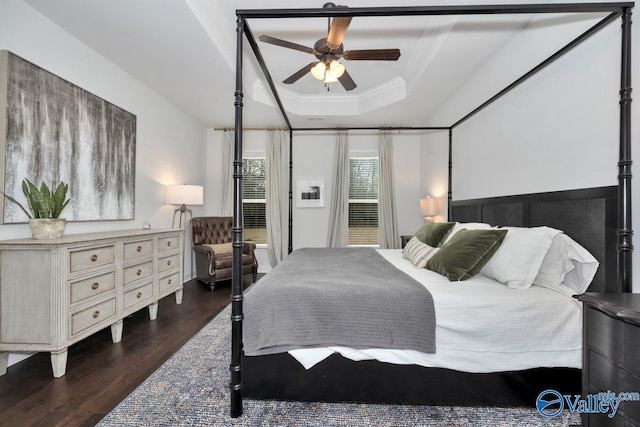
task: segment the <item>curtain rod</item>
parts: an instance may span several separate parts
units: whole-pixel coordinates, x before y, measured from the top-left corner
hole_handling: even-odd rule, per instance
[[[344,127],[322,128],[293,128],[292,130],[293,132],[298,131],[339,131],[362,130],[362,131],[371,130],[383,131],[385,130],[392,131],[399,130],[397,131],[406,130],[448,130],[451,128],[447,126],[429,127],[407,127],[400,126],[396,127]]]
[[[286,128],[264,128],[256,127],[254,128],[244,128],[241,130],[246,131],[268,131],[273,130],[284,131],[288,131],[288,129]],[[233,131],[236,129],[232,128],[215,128],[212,130],[217,131]]]
[[[382,131],[387,130],[391,131],[414,130],[418,131],[429,130],[448,130],[452,128],[445,126],[435,126],[433,127],[344,127],[322,128],[292,128],[291,132],[301,131],[305,132],[320,131],[364,131],[371,130]],[[285,131],[290,130],[286,128],[264,128],[256,127],[254,128],[243,128],[242,131],[268,131],[272,130]],[[213,131],[234,131],[234,128],[214,128]]]

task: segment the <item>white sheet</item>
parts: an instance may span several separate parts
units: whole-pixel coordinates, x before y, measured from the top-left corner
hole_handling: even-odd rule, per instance
[[[410,350],[366,349],[362,350],[340,347],[295,350],[288,352],[308,369],[336,351],[352,361],[373,359],[394,364],[415,364],[428,367],[439,367],[468,372],[491,372],[519,370],[541,367],[559,367],[582,368],[582,305],[569,295],[534,285],[527,289],[512,289],[491,279],[480,275],[463,282],[449,282],[445,277],[423,268],[417,268],[408,260],[403,258],[401,250],[385,249],[379,251],[386,259],[429,289],[433,297],[436,313],[436,354],[426,354]]]

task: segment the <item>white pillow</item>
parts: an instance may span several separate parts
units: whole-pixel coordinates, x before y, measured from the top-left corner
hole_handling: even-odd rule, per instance
[[[560,286],[565,280],[565,275],[576,267],[570,260],[567,254],[567,240],[565,235],[562,233],[555,236],[551,245],[534,280],[534,284],[545,287]]]
[[[424,268],[429,260],[440,248],[435,248],[423,243],[417,237],[412,237],[407,243],[403,251],[403,257],[410,260],[416,268]]]
[[[501,245],[492,257],[479,272],[483,275],[505,284],[510,288],[524,289],[528,288],[533,284],[545,257],[551,246],[555,236],[562,232],[548,227],[535,227],[531,228],[519,227],[502,227],[508,231]]]
[[[565,234],[561,234],[561,238],[564,242],[565,248],[564,254],[560,254],[574,266],[565,275],[563,285],[571,289],[578,294],[584,293],[587,289],[592,281],[596,273],[600,263],[583,247]]]
[[[467,223],[461,223],[457,222],[450,231],[445,237],[439,245],[441,247],[451,239],[456,232],[462,229],[467,229],[471,230],[480,229],[489,229],[494,228],[490,224],[473,222]]]

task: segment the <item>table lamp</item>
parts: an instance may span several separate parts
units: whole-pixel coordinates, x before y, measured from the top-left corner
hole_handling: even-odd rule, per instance
[[[433,222],[435,216],[439,213],[438,204],[438,198],[433,198],[428,196],[428,197],[420,199],[420,210],[422,215],[425,219],[425,222]]]
[[[175,222],[176,214],[180,211],[179,222],[179,228],[182,228],[182,222],[183,216],[186,216],[187,211],[192,218],[192,211],[186,205],[203,205],[203,187],[195,185],[167,185],[165,188],[165,203],[169,204],[180,205],[174,212],[172,224],[172,228],[175,228]]]

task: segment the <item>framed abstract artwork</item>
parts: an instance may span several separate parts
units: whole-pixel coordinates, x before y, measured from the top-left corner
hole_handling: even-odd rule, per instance
[[[24,201],[21,185],[24,177],[35,183],[45,182],[49,185],[63,181],[69,184],[69,204],[62,215],[69,221],[122,220],[135,219],[135,184],[136,116],[4,49],[0,55],[0,189],[19,200]],[[27,216],[14,203],[5,203],[4,197],[0,197],[0,223],[13,223],[26,222]]]
[[[324,192],[325,186],[324,179],[304,179],[300,180],[297,180],[296,193],[296,208],[317,208],[324,207]]]

